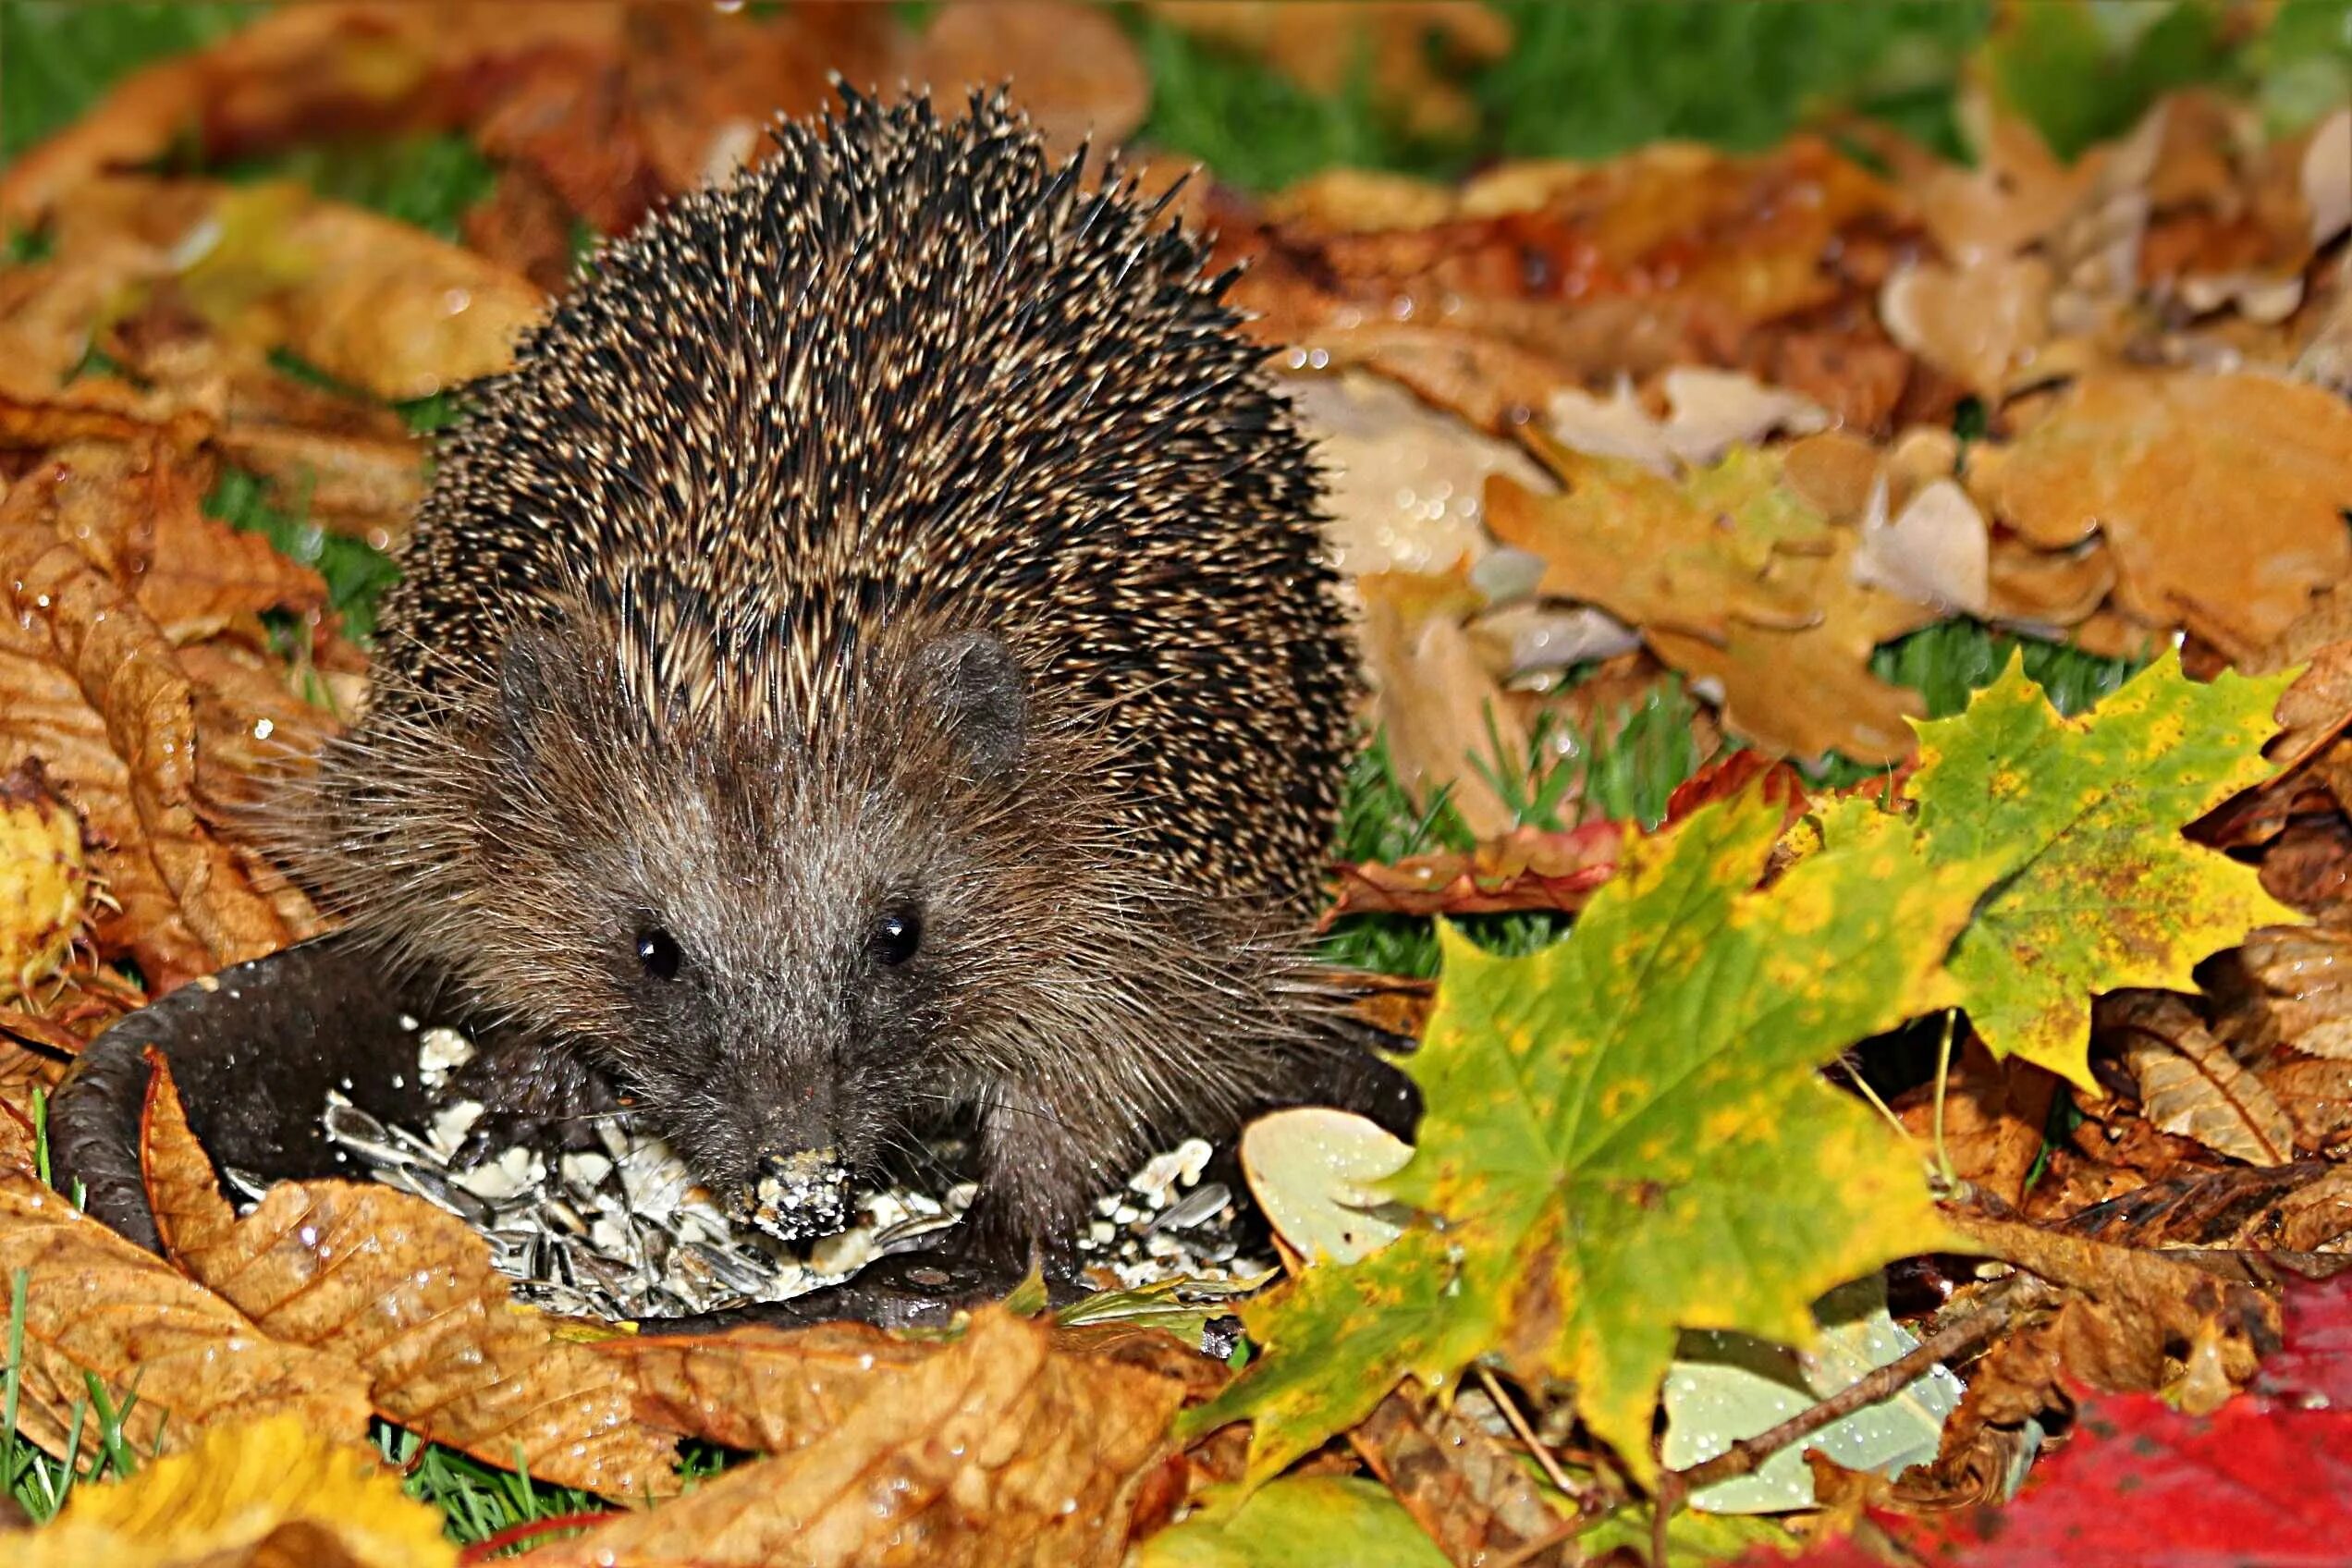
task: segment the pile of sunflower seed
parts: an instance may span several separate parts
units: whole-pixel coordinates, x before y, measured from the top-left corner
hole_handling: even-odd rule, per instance
[[[529,1147],[508,1147],[462,1169],[455,1161],[484,1107],[465,1099],[447,1105],[425,1129],[386,1125],[338,1095],[330,1095],[323,1122],[338,1158],[386,1184],[413,1194],[459,1218],[486,1237],[495,1267],[513,1280],[516,1298],[560,1314],[632,1319],[699,1313],[790,1298],[847,1279],[876,1257],[936,1244],[971,1204],[975,1189],[967,1182],[937,1195],[903,1187],[857,1192],[852,1227],[810,1244],[793,1243],[729,1219],[665,1143],[619,1116],[595,1124],[599,1148],[548,1158]],[[1237,1200],[1223,1183],[1202,1179],[1210,1145],[1193,1139],[1148,1161],[1121,1190],[1096,1202],[1096,1217],[1076,1242],[1084,1263],[1100,1281],[1133,1288],[1173,1279],[1246,1280],[1267,1273],[1271,1261],[1242,1254]],[[427,1087],[441,1088],[473,1050],[454,1030],[420,1029],[419,1072]]]

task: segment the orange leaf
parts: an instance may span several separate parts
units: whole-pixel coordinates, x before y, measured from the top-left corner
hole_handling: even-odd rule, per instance
[[[1138,1493],[1169,1449],[1168,1427],[1182,1394],[1178,1382],[1101,1359],[1057,1353],[1049,1327],[991,1306],[976,1312],[961,1341],[876,1361],[872,1388],[819,1441],[738,1468],[650,1513],[623,1516],[574,1539],[532,1554],[540,1568],[594,1564],[721,1568],[919,1562],[935,1568],[1023,1564],[1107,1568],[1121,1560]]]
[[[137,1397],[124,1426],[137,1452],[181,1448],[214,1422],[288,1412],[313,1430],[358,1440],[364,1434],[368,1403],[363,1380],[344,1357],[267,1338],[227,1303],[75,1208],[28,1173],[0,1169],[0,1343],[9,1335],[10,1282],[21,1269],[28,1280],[20,1430],[53,1456],[65,1452],[75,1403],[89,1402],[85,1374],[95,1374],[118,1402],[134,1384]],[[92,1422],[82,1427],[82,1452],[96,1451]]]
[[[463,1223],[418,1198],[381,1186],[322,1182],[276,1185],[258,1208],[224,1233],[201,1200],[174,1249],[175,1258],[276,1338],[337,1353],[360,1364],[376,1406],[388,1419],[501,1467],[524,1463],[536,1478],[626,1499],[674,1490],[672,1445],[635,1422],[629,1378],[580,1343],[557,1339],[544,1315],[509,1305],[507,1284],[491,1268],[484,1240]],[[149,1138],[168,1140],[185,1129],[150,1115]]]

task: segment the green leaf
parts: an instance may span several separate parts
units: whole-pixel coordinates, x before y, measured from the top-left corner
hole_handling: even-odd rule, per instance
[[[2189,988],[2192,965],[2263,925],[2301,923],[2301,916],[2261,890],[2257,871],[2185,840],[2177,829],[2271,771],[2260,750],[2274,729],[2271,712],[2296,671],[2254,680],[2226,674],[2207,685],[2188,680],[2169,654],[2085,716],[2063,719],[2015,664],[1955,718],[1920,725],[1919,766],[1905,788],[1917,805],[1919,839],[1931,864],[1996,860],[2002,879],[1956,945],[1949,965],[1975,1028],[1996,1055],[2018,1055],[2092,1089],[2088,1044],[2091,993],[2125,987]]]
[[[1994,873],[1988,866],[1929,867],[1900,832],[1817,852],[1758,891],[1782,812],[1753,794],[1699,812],[1669,834],[1629,841],[1621,875],[1596,896],[1567,940],[1525,959],[1493,957],[1446,928],[1444,973],[1423,1048],[1406,1063],[1426,1096],[1419,1150],[1386,1190],[1425,1218],[1359,1265],[1314,1267],[1242,1313],[1263,1358],[1188,1424],[1195,1433],[1246,1415],[1255,1420],[1250,1476],[1263,1478],[1357,1421],[1404,1375],[1439,1390],[1471,1360],[1492,1354],[1520,1376],[1573,1378],[1579,1412],[1641,1477],[1651,1474],[1650,1423],[1680,1328],[1739,1329],[1791,1344],[1810,1341],[1814,1298],[1894,1258],[1947,1244],[1915,1155],[1859,1102],[1827,1086],[1815,1070],[1852,1043],[1948,1001],[1939,962]]]
[[[1447,1568],[1446,1557],[1380,1484],[1355,1477],[1307,1476],[1280,1480],[1245,1498],[1232,1490],[1213,1498],[1186,1520],[1148,1537],[1134,1554],[1135,1568],[1282,1568],[1298,1563],[1345,1562],[1352,1568]]]

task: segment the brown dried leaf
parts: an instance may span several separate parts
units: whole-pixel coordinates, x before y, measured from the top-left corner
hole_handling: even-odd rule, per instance
[[[2186,1171],[2126,1193],[2067,1218],[2062,1229],[2105,1243],[2184,1256],[2188,1253],[2262,1255],[2342,1253],[2352,1231],[2352,1170],[2325,1160],[2307,1159],[2272,1167],[2232,1166]]]
[[[2155,625],[2183,623],[2227,653],[2252,653],[2274,639],[2309,608],[2314,593],[2352,573],[2352,548],[2341,515],[2352,502],[2352,407],[2318,389],[2253,375],[2113,373],[2086,376],[2063,395],[2048,414],[2008,448],[1979,446],[1969,454],[1969,486],[1997,517],[2038,546],[2059,549],[2102,533],[2116,561],[2118,606]]]
[[[1907,264],[1888,279],[1880,298],[1880,317],[1894,341],[1996,404],[2013,374],[2049,337],[2049,300],[2054,282],[2048,263],[2037,255],[2001,261],[1988,261],[1961,271],[1932,262]]]
[[[1474,757],[1489,759],[1496,743],[1485,728],[1490,717],[1505,760],[1525,757],[1528,742],[1524,724],[1474,647],[1464,621],[1482,601],[1462,572],[1444,577],[1384,571],[1360,577],[1362,655],[1374,688],[1374,706],[1398,779],[1424,802],[1451,783],[1451,800],[1475,835],[1495,837],[1514,826],[1513,814],[1471,764]]]
[[[21,480],[0,504],[0,560],[13,587],[15,615],[0,622],[0,672],[12,699],[0,713],[0,748],[11,762],[38,753],[102,840],[97,867],[121,909],[118,925],[153,988],[283,948],[292,933],[199,813],[195,797],[196,744],[193,692],[183,668],[155,624],[123,590],[60,538],[57,471]]]
[[[2042,1152],[2043,1133],[2059,1080],[2047,1070],[2016,1056],[1997,1061],[1971,1032],[1956,1060],[1945,1094],[1942,1122],[1942,1148],[1957,1176],[2013,1207],[2019,1205]],[[1896,1100],[1893,1107],[1907,1129],[1926,1146],[1933,1146],[1937,1127],[1934,1084],[1928,1084]]]
[[[969,89],[992,92],[1007,81],[1054,152],[1066,157],[1086,141],[1102,149],[1121,146],[1143,124],[1151,104],[1151,79],[1126,31],[1103,8],[1069,0],[1003,0],[986,6],[950,6],[940,9],[923,35],[908,76],[953,100]]]
[[[534,1552],[533,1563],[766,1568],[902,1562],[953,1565],[1112,1565],[1121,1559],[1139,1491],[1169,1451],[1168,1428],[1182,1392],[1178,1383],[1104,1360],[1057,1354],[1049,1328],[991,1306],[976,1312],[960,1341],[876,1364],[874,1388],[817,1441],[733,1470],[649,1513],[619,1517],[578,1538]]]
[[[2159,1254],[1947,1208],[1945,1213],[1988,1251],[2075,1293],[2059,1315],[2059,1360],[2070,1374],[2105,1391],[2153,1391],[2162,1381],[2167,1352],[2181,1354],[2191,1345],[2205,1344],[2232,1385],[2242,1385],[2258,1363],[2261,1349],[2278,1343],[2278,1305],[2250,1286],[2230,1282]]]
[[[1412,857],[1393,864],[1343,864],[1337,867],[1338,897],[1323,915],[1324,925],[1346,915],[1373,913],[1452,916],[1538,910],[1574,911],[1581,908],[1597,888],[1613,875],[1626,829],[1620,823],[1594,822],[1565,832],[1521,827],[1498,839],[1483,841],[1468,853],[1449,851]]]
[[[1585,1561],[1569,1537],[1576,1518],[1555,1511],[1533,1479],[1522,1451],[1495,1438],[1471,1416],[1470,1404],[1486,1401],[1475,1390],[1445,1409],[1410,1380],[1392,1392],[1348,1436],[1352,1445],[1452,1563],[1481,1563],[1501,1559],[1541,1568],[1559,1568]]]
[[[1658,655],[1688,674],[1721,684],[1724,725],[1770,753],[1809,759],[1832,752],[1871,766],[1899,762],[1913,750],[1914,736],[1907,720],[1926,714],[1917,692],[1879,680],[1868,668],[1876,645],[1934,622],[1938,611],[1855,582],[1851,561],[1859,541],[1850,531],[1837,530],[1833,553],[1812,558],[1783,556],[1767,570],[1782,594],[1817,606],[1819,619],[1802,630],[1780,631],[1736,623],[1720,646],[1683,633],[1652,629],[1648,639]]]
[[[357,1440],[364,1435],[367,1414],[365,1381],[343,1356],[274,1341],[217,1296],[92,1219],[26,1173],[0,1169],[0,1281],[26,1270],[28,1280],[21,1432],[52,1455],[64,1453],[75,1403],[89,1401],[84,1373],[95,1373],[117,1400],[135,1383],[138,1398],[124,1425],[127,1437],[140,1453],[185,1447],[197,1433],[215,1422],[286,1412],[299,1415],[311,1429]],[[0,1343],[14,1328],[6,1321],[8,1292],[0,1289]],[[95,1452],[95,1434],[84,1421],[83,1454]]]
[[[28,227],[107,170],[152,163],[187,138],[198,161],[209,164],[284,145],[324,129],[349,133],[447,129],[464,123],[514,86],[516,76],[581,55],[607,55],[619,49],[623,6],[570,0],[483,6],[461,0],[397,0],[393,3],[307,5],[273,11],[205,50],[175,55],[118,79],[99,104],[0,174],[0,222]]]
[[[2262,1040],[2312,1057],[2352,1061],[2352,934],[2330,927],[2266,927],[2248,934],[2238,957],[2260,1011]]]
[[[172,1248],[178,1261],[276,1338],[337,1353],[364,1370],[375,1405],[388,1419],[505,1468],[524,1462],[534,1477],[620,1498],[657,1496],[675,1489],[672,1446],[635,1422],[630,1379],[579,1343],[557,1338],[543,1315],[509,1305],[506,1282],[491,1268],[483,1239],[462,1222],[418,1198],[386,1187],[323,1182],[279,1184],[225,1237],[204,1223]]]
[[[638,1417],[651,1427],[767,1455],[789,1452],[837,1430],[863,1403],[936,1354],[936,1348],[898,1339],[863,1323],[836,1322],[792,1329],[749,1324],[718,1335],[621,1336],[595,1341],[588,1347],[594,1355],[625,1369],[636,1389]]]
[[[1721,643],[1735,623],[1793,630],[1817,621],[1820,611],[1804,585],[1768,570],[1785,554],[1815,555],[1831,544],[1827,521],[1782,480],[1780,463],[1773,455],[1746,449],[1677,484],[1629,459],[1592,457],[1533,435],[1530,442],[1564,488],[1559,496],[1540,496],[1500,473],[1488,481],[1488,526],[1499,540],[1543,558],[1542,593],[1593,604],[1646,631],[1670,631]]]
[[[2211,1035],[2183,998],[2160,991],[2128,990],[2106,994],[2095,1005],[2094,1029],[2120,1034],[2125,1061],[2138,1083],[2144,1116],[2161,1132],[2189,1137],[2222,1155],[2259,1166],[2283,1165],[2294,1158],[2294,1131],[2287,1115],[2268,1088]]]
[[[388,1188],[330,1182],[276,1185],[254,1212],[240,1221],[220,1194],[210,1160],[193,1137],[165,1060],[150,1050],[153,1072],[141,1134],[142,1172],[165,1250],[191,1274],[252,1313],[258,1327],[276,1338],[337,1353],[365,1372],[375,1405],[391,1419],[504,1467],[523,1460],[534,1476],[620,1497],[661,1495],[674,1488],[671,1446],[635,1422],[628,1371],[599,1361],[587,1344],[555,1338],[542,1315],[512,1306],[477,1233],[431,1206]]]

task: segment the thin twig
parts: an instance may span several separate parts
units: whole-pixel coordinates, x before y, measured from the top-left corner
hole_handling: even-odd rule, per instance
[[[1575,1500],[1575,1488],[1546,1445],[1539,1440],[1515,1403],[1485,1366],[1477,1365],[1476,1370],[1487,1392],[1522,1441],[1535,1457],[1555,1487],[1566,1497]]]
[[[1995,1336],[2014,1319],[2017,1303],[2012,1292],[1995,1290],[1978,1311],[1949,1325],[1896,1360],[1881,1366],[1834,1395],[1764,1432],[1737,1442],[1723,1452],[1692,1467],[1664,1473],[1655,1497],[1652,1533],[1652,1568],[1664,1568],[1667,1525],[1685,1498],[1717,1483],[1750,1475],[1776,1452],[1860,1410],[1884,1401],[1937,1366]]]

